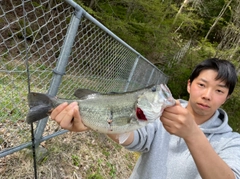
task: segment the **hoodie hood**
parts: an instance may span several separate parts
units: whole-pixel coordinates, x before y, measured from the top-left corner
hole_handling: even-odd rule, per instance
[[[207,121],[200,125],[199,126],[202,131],[206,134],[217,134],[231,132],[232,130],[232,129],[228,124],[228,116],[226,112],[223,109],[219,108],[211,118]],[[184,100],[180,100],[181,105],[184,107],[186,107],[188,103],[188,102]]]
[[[232,132],[232,128],[228,125],[228,116],[226,112],[223,109],[219,108],[215,113],[209,120],[204,123],[200,125],[201,130],[205,133],[216,134],[231,132]]]

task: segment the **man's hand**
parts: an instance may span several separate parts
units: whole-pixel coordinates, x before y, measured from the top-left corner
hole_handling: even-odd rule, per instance
[[[182,107],[179,101],[177,99],[176,101],[176,105],[169,107],[164,110],[160,119],[162,122],[165,129],[171,134],[173,134],[180,137],[184,139],[187,139],[193,137],[194,135],[195,134],[200,131],[200,130],[196,123],[194,119],[194,117],[186,108]]]
[[[74,103],[69,104],[66,102],[57,107],[53,110],[50,116],[51,119],[54,120],[64,129],[75,132],[80,132],[88,130],[88,129],[82,122],[79,111],[79,107],[77,102],[72,102]]]

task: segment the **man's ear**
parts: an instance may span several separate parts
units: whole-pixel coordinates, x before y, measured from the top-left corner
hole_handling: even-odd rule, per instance
[[[189,94],[190,92],[191,83],[190,80],[188,80],[187,85],[187,90]]]

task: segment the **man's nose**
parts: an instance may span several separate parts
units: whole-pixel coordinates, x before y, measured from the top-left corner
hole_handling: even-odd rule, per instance
[[[212,90],[210,89],[206,89],[203,94],[202,97],[207,100],[211,100],[212,94]]]

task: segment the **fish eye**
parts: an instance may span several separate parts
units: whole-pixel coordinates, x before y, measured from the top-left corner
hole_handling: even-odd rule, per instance
[[[152,86],[152,90],[151,88],[152,92],[156,92],[156,86],[154,86],[153,88]]]

